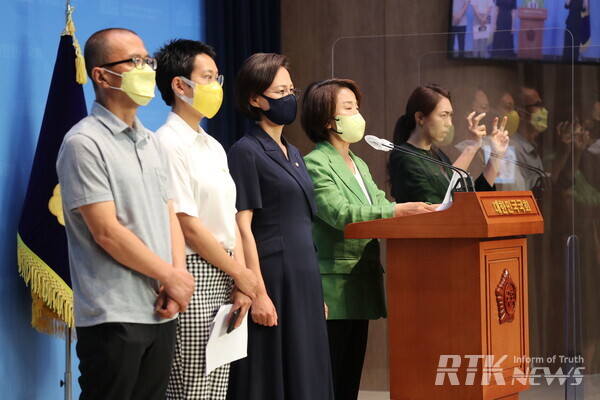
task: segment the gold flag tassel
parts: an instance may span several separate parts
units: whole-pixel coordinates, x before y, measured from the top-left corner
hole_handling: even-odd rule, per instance
[[[82,54],[80,46],[76,38],[75,33],[75,27],[72,18],[72,14],[75,8],[70,5],[70,0],[67,3],[67,13],[66,11],[67,18],[65,30],[62,35],[68,35],[72,36],[73,42],[73,46],[75,50],[76,56],[75,62],[76,68],[76,79],[77,83],[81,84],[85,84],[87,81],[87,77],[85,64],[85,60]]]
[[[74,327],[73,300],[72,289],[41,259],[22,241],[21,237],[17,234],[17,253],[19,272],[31,290],[32,300],[32,325],[38,332],[65,337],[68,328]]]

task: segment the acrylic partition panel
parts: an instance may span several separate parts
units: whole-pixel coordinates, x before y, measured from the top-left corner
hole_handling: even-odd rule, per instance
[[[434,82],[449,90],[452,96],[453,128],[438,146],[453,162],[472,138],[468,128],[467,115],[473,111],[487,114],[481,121],[490,135],[494,119],[507,116],[510,143],[496,180],[496,190],[532,190],[542,211],[545,223],[545,233],[529,237],[528,259],[529,267],[529,315],[531,367],[535,369],[531,389],[520,396],[525,399],[600,398],[600,274],[600,83],[600,68],[594,65],[574,65],[573,49],[544,47],[542,37],[550,35],[565,36],[565,29],[544,30],[532,28],[526,31],[500,32],[505,36],[504,46],[498,46],[492,36],[477,39],[480,59],[457,59],[458,49],[448,52],[448,43],[457,39],[452,33],[395,35],[339,38],[332,47],[332,77],[356,80],[363,94],[361,113],[367,122],[366,133],[393,141],[394,128],[399,117],[404,114],[408,98],[416,87]],[[353,145],[353,150],[367,162],[378,185],[390,193],[387,157],[363,142]],[[485,139],[468,169],[475,180],[482,172],[492,152],[490,143]],[[552,63],[541,61],[541,53],[557,55]],[[581,46],[580,53],[582,58],[586,51],[598,52],[598,48]],[[581,385],[573,376],[581,370],[584,374]],[[526,55],[529,61],[516,60],[517,55]],[[566,382],[561,382],[556,375],[565,375]]]

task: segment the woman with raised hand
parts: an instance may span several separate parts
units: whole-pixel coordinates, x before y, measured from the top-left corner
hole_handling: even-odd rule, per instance
[[[315,189],[317,212],[313,225],[313,236],[318,250],[317,254],[325,298],[329,311],[327,324],[335,395],[336,399],[352,400],[357,399],[367,342],[369,320],[387,317],[383,282],[383,270],[380,260],[379,240],[373,239],[344,239],[344,228],[349,223],[433,211],[435,207],[420,203],[397,204],[387,200],[384,192],[378,189],[371,176],[367,165],[350,150],[350,144],[362,140],[365,130],[365,122],[359,112],[362,94],[354,81],[343,79],[331,79],[311,84],[303,99],[301,122],[308,137],[316,144],[316,148],[304,158]]]
[[[468,127],[471,137],[454,163],[439,149],[434,145],[444,140],[452,126],[453,111],[449,92],[441,86],[434,84],[429,84],[415,88],[407,103],[405,114],[397,121],[394,132],[394,144],[413,152],[428,156],[466,170],[486,135],[486,126],[480,123],[486,113],[476,115],[474,111],[467,116]],[[437,204],[442,202],[452,177],[452,170],[399,151],[393,151],[390,156],[388,171],[390,176],[392,196],[399,202],[414,201],[428,202]],[[482,173],[475,181],[475,190],[480,191],[496,190],[494,182],[498,175],[501,164],[501,158],[505,155],[509,142],[508,133],[505,129],[506,116],[498,128],[498,118],[494,119],[492,132],[488,140],[493,156],[489,158]]]
[[[294,121],[297,113],[297,92],[290,76],[287,57],[277,54],[258,53],[253,55],[244,62],[237,76],[235,91],[236,109],[257,123],[246,135],[233,145],[228,155],[230,169],[237,188],[237,220],[240,228],[247,265],[256,273],[259,281],[256,298],[251,307],[251,320],[248,325],[248,357],[232,364],[228,398],[238,400],[333,400],[333,393],[322,288],[314,243],[312,237],[312,222],[315,209],[313,186],[300,153],[282,134],[284,127]]]

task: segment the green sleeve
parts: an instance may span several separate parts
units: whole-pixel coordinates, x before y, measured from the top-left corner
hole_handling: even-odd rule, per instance
[[[383,202],[380,198],[380,196],[386,197],[384,193],[377,195],[378,203],[371,205],[359,204],[353,193],[348,189],[331,168],[331,166],[325,157],[315,157],[311,152],[305,159],[308,171],[315,188],[315,196],[317,207],[317,215],[325,222],[336,229],[343,230],[347,224],[357,222],[367,221],[375,219],[384,218],[393,216],[394,208],[394,204],[387,201]]]

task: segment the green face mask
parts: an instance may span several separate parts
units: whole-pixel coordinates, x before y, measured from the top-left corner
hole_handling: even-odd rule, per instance
[[[537,132],[542,132],[546,130],[548,126],[548,110],[542,107],[535,112],[531,114],[531,120],[530,122]]]
[[[339,135],[340,138],[348,143],[355,143],[359,141],[363,138],[365,130],[366,123],[363,117],[358,113],[351,116],[339,115],[334,118],[335,124],[336,129],[332,129]]]

